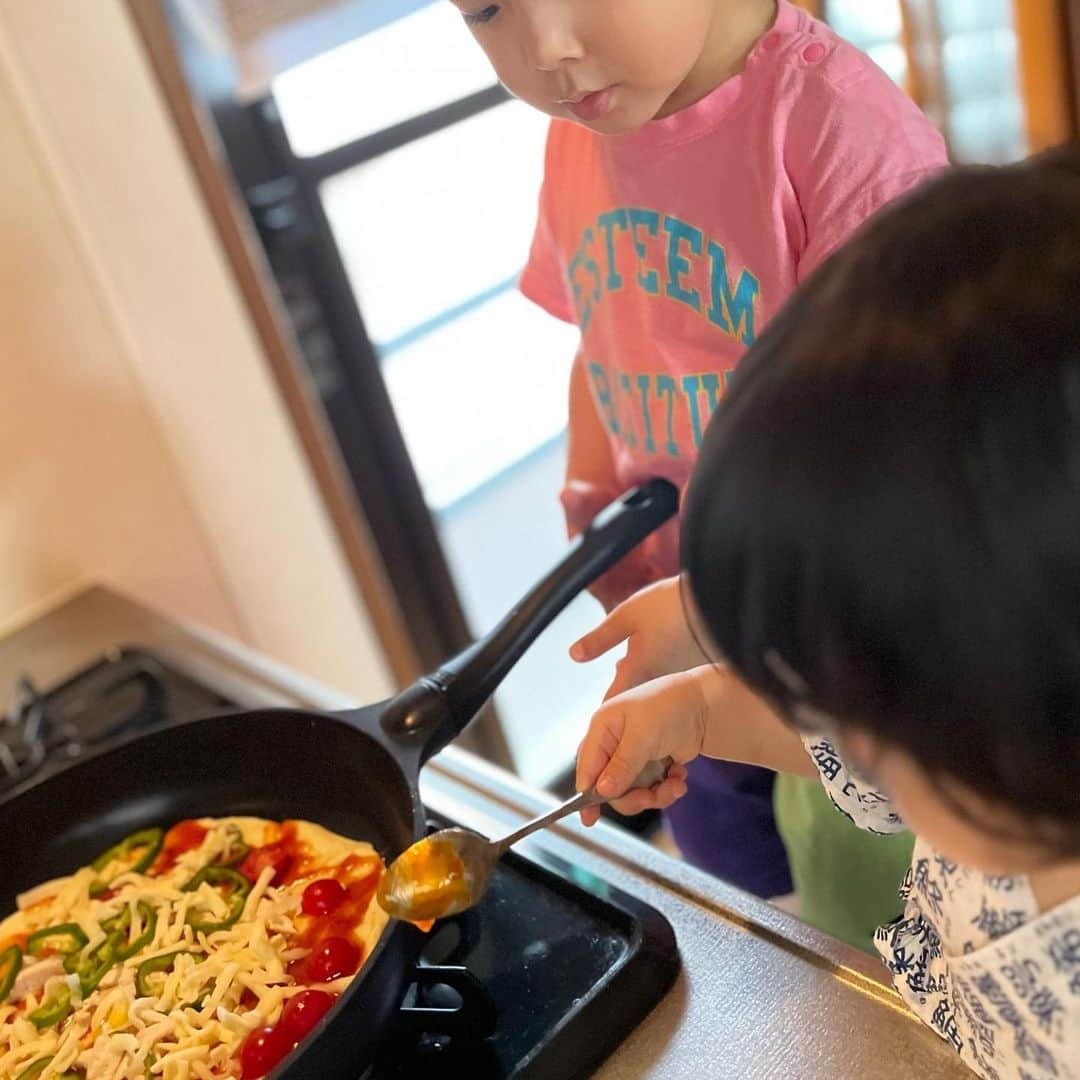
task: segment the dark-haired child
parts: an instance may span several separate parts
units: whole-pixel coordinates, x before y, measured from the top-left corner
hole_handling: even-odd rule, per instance
[[[800,290],[749,353],[706,434],[684,509],[680,581],[633,599],[612,614],[591,641],[591,653],[622,640],[669,674],[606,703],[593,719],[579,756],[578,784],[619,795],[646,761],[670,755],[681,765],[703,754],[820,778],[838,808],[866,830],[888,834],[908,825],[918,837],[899,920],[879,931],[876,943],[905,1002],[983,1078],[1080,1078],[1080,150],[1072,147],[1022,166],[952,172],[873,222]],[[633,791],[618,804],[626,813],[669,804],[685,791],[684,769],[650,792]],[[718,663],[691,669],[695,637]]]

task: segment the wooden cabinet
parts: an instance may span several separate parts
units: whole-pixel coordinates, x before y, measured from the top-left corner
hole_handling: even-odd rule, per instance
[[[1077,135],[1077,85],[1073,80],[1070,31],[1080,27],[1080,4],[1060,0],[1013,0],[1019,48],[1019,64],[1029,146],[1036,151],[1055,145]]]

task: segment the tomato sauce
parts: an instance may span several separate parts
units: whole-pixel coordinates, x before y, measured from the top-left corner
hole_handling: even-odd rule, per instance
[[[378,858],[350,855],[326,877],[341,886],[325,913],[299,916],[295,945],[310,950],[310,955],[290,965],[290,974],[300,982],[323,982],[342,975],[355,973],[364,960],[363,944],[354,933],[363,922],[376,891],[380,875],[381,862]],[[338,971],[332,960],[345,957],[345,967],[353,969]],[[352,951],[344,947],[345,942],[352,946]]]
[[[286,821],[280,826],[270,830],[271,842],[252,849],[237,868],[254,883],[267,866],[275,867],[275,875],[270,884],[280,886],[289,884],[300,878],[310,876],[318,864],[310,849],[300,842],[295,821]]]
[[[364,961],[363,945],[356,934],[374,898],[383,865],[377,856],[348,855],[337,867],[322,866],[317,856],[299,840],[295,823],[286,821],[272,836],[271,842],[251,851],[238,868],[254,882],[266,866],[275,866],[274,885],[287,885],[302,879],[307,880],[305,910],[295,918],[298,931],[289,945],[309,950],[308,955],[289,965],[289,974],[301,985],[326,982],[355,973]],[[318,991],[306,991],[291,999],[276,1027],[260,1029],[250,1034],[241,1048],[240,1061],[244,1080],[265,1075],[315,1027],[336,998]]]
[[[273,867],[274,873],[269,884],[276,886],[282,885],[295,878],[296,858],[287,843],[280,841],[251,850],[238,867],[239,871],[254,884],[266,868]]]
[[[203,842],[208,832],[207,828],[192,820],[185,820],[176,824],[166,833],[161,850],[149,872],[149,876],[158,876],[166,873],[175,867],[180,858],[187,852],[198,848]]]
[[[254,883],[266,867],[274,867],[273,885],[280,886],[310,878],[315,895],[323,894],[322,903],[308,903],[308,908],[319,912],[302,914],[297,918],[298,931],[292,942],[293,946],[309,950],[310,955],[290,965],[289,972],[300,984],[332,981],[319,975],[342,966],[331,962],[336,958],[346,958],[345,966],[352,969],[339,973],[353,975],[363,961],[363,944],[354,933],[363,922],[377,889],[382,863],[378,856],[349,855],[337,866],[326,868],[312,850],[300,841],[295,822],[287,821],[271,833],[271,841],[250,851],[238,869]],[[327,887],[333,881],[341,888]]]
[[[18,946],[21,952],[25,953],[29,934],[21,933],[9,937],[0,941],[0,953],[14,945]]]

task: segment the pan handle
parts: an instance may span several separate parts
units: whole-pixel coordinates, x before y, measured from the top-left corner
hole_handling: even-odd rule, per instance
[[[451,742],[481,709],[523,653],[576,596],[678,511],[678,491],[670,482],[657,478],[631,491],[603,510],[576,540],[563,560],[513,608],[490,633],[388,702],[380,717],[384,731],[397,739],[404,737],[420,746],[421,764]]]

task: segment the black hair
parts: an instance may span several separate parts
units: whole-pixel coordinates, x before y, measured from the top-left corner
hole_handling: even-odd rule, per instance
[[[690,594],[716,647],[746,681],[791,716],[800,700],[828,714],[839,728],[858,728],[907,751],[931,776],[952,780],[1023,815],[1056,853],[1080,854],[1080,147],[1071,146],[1017,166],[951,170],[875,218],[798,292],[747,354],[708,429],[685,503],[681,560]]]

